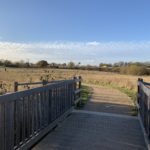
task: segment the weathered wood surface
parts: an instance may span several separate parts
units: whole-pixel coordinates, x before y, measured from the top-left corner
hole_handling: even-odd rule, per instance
[[[138,117],[130,116],[130,108],[128,106],[132,105],[131,100],[125,95],[119,92],[105,88],[95,87],[97,88],[93,88],[93,98],[95,105],[91,104],[90,100],[83,110],[79,110],[73,111],[73,113],[66,119],[54,130],[50,133],[40,142],[31,150],[148,150],[145,143],[144,138]],[[127,109],[119,105],[119,110],[118,108],[118,103],[126,106],[127,104]],[[103,101],[105,101],[105,105],[101,106]],[[111,106],[106,108],[105,106]]]
[[[90,111],[79,111],[74,112],[66,119],[53,131],[49,134],[31,150],[147,150],[144,140],[144,139],[139,122],[138,118],[136,117],[127,117],[123,115],[122,116],[112,115],[108,113],[108,115],[104,115],[103,113],[98,112],[97,114]]]
[[[76,99],[75,99],[77,94],[76,90],[81,90],[76,88],[77,82],[81,82],[80,78],[75,80],[68,80],[56,82],[49,84],[45,85],[45,86],[24,91],[8,94],[0,96],[0,150],[28,149],[51,129],[56,126],[60,119],[66,116],[71,111]]]
[[[138,102],[140,115],[142,122],[147,134],[149,139],[150,139],[150,88],[149,86],[150,84],[143,81],[143,79],[139,79],[138,82]]]

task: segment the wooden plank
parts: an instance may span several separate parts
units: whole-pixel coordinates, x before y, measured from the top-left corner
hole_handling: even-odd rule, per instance
[[[73,108],[72,106],[69,110],[64,113],[58,118],[48,126],[45,128],[35,136],[33,137],[26,143],[20,147],[21,150],[25,150],[29,149],[38,141],[50,131],[63,120],[65,119],[63,118],[65,118],[72,112]]]
[[[48,108],[49,104],[48,101],[49,93],[48,95],[48,91],[49,90],[45,91],[45,101],[44,99],[45,103],[44,101],[45,107],[44,105],[45,109],[45,126],[49,125],[48,124]]]
[[[23,98],[22,101],[22,142],[24,142],[26,138],[25,137],[25,98]]]
[[[150,94],[150,89],[141,82],[140,81],[140,86],[145,94],[147,94],[148,97]]]
[[[38,131],[40,131],[42,127],[42,116],[41,103],[41,93],[38,93]]]
[[[5,148],[5,133],[4,135],[5,131],[4,133],[5,125],[5,110],[4,112],[5,108],[4,110],[4,104],[1,104],[0,102],[0,150],[4,150]]]
[[[15,113],[14,111],[15,114],[14,115],[15,127],[14,126],[15,130],[15,146],[18,147],[20,146],[20,130],[21,132],[20,125],[21,127],[20,118],[20,100],[16,100],[15,103]]]
[[[76,89],[74,93],[77,94],[81,94],[79,93],[83,90],[81,89],[77,89],[77,91]]]
[[[79,98],[74,101],[75,104],[79,103],[81,100],[80,96]]]
[[[4,132],[0,132],[0,139],[2,139],[0,142],[0,149],[5,150],[9,149],[13,149],[13,147],[18,148],[23,147],[21,148],[32,146],[29,144],[31,140],[32,145],[34,141],[38,139],[43,135],[46,134],[47,129],[46,128],[51,126],[52,121],[56,122],[58,122],[53,120],[59,120],[61,115],[69,111],[72,105],[72,101],[74,97],[74,93],[73,91],[76,87],[75,88],[76,83],[72,80],[66,80],[68,81],[60,82],[56,83],[44,86],[45,87],[36,88],[28,90],[0,96],[0,129],[5,129]],[[10,143],[6,145],[6,141],[7,141],[10,140],[12,141]],[[4,104],[6,107],[5,109],[3,106]],[[5,136],[4,138],[2,137]]]
[[[60,82],[56,83],[54,83],[47,85],[43,87],[39,87],[23,91],[16,92],[14,93],[10,93],[5,95],[1,95],[0,97],[0,101],[1,103],[5,103],[7,101],[16,101],[14,100],[21,98],[19,97],[24,97],[29,96],[37,92],[42,92],[46,90],[52,89],[57,87],[62,83]],[[69,83],[74,81],[71,80],[69,80],[63,83]]]
[[[14,147],[14,118],[13,120],[14,116],[14,102],[10,102],[12,103],[5,103],[5,149],[8,150],[12,150]]]
[[[53,96],[54,101],[53,114],[54,112],[53,116],[54,114],[54,121],[56,118],[57,111],[56,106],[57,105],[56,102],[57,101],[56,94],[56,86],[54,89],[54,98]]]
[[[54,91],[55,90],[51,89],[51,123],[54,119],[53,111],[54,107]]]
[[[25,142],[28,138],[28,118],[29,114],[28,109],[28,97],[24,97],[24,121],[25,135]]]
[[[49,110],[48,114],[49,112],[48,117],[48,121],[49,119],[48,123],[49,125],[52,121],[52,90],[48,90],[49,97],[48,98],[49,105],[48,105],[49,107],[48,112]]]
[[[37,134],[38,130],[38,93],[35,93],[34,106],[34,118],[35,122],[34,127],[34,134]]]

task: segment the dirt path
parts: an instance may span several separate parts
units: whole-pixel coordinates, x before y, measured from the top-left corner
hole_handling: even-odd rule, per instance
[[[119,114],[129,115],[133,115],[133,111],[132,110],[134,105],[131,99],[125,94],[115,89],[112,89],[105,87],[90,86],[92,87],[92,96],[89,101],[83,109],[84,110],[100,112],[112,113]]]

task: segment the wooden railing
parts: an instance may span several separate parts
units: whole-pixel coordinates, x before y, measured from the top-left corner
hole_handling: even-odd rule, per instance
[[[25,83],[14,82],[14,92],[17,92],[19,87],[21,86],[25,86],[27,88],[25,89],[30,89],[30,85],[31,86],[35,85],[33,86],[37,85],[44,86],[51,83],[56,83],[66,81],[64,80],[50,81],[43,80],[42,82],[32,82],[34,83],[30,82],[23,82]]]
[[[67,80],[60,82],[48,84],[44,86],[24,91],[8,94],[0,96],[0,150],[14,150],[19,149],[23,150],[28,149],[31,147],[40,139],[59,123],[59,121],[68,115],[71,111],[76,102],[80,100],[81,84],[81,77],[71,80]]]
[[[143,81],[143,79],[138,79],[138,98],[137,98],[139,109],[140,116],[144,127],[149,139],[150,139],[150,84]]]

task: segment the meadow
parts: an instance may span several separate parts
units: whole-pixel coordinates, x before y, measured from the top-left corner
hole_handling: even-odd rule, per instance
[[[139,76],[127,75],[123,75],[115,73],[96,71],[81,70],[61,69],[52,69],[44,68],[46,69],[34,68],[27,68],[29,69],[23,68],[7,68],[5,71],[5,68],[0,68],[0,93],[2,94],[10,92],[13,92],[14,88],[14,83],[15,81],[20,82],[38,82],[44,80],[50,80],[48,81],[56,80],[71,79],[75,76],[82,76],[83,80],[83,83],[90,84],[92,84],[102,86],[106,86],[111,88],[115,88],[127,94],[131,97],[134,95],[134,97],[137,90],[137,81],[139,77],[144,79],[146,82],[150,82],[150,76]],[[20,87],[19,90],[24,90],[27,88],[25,87]]]

